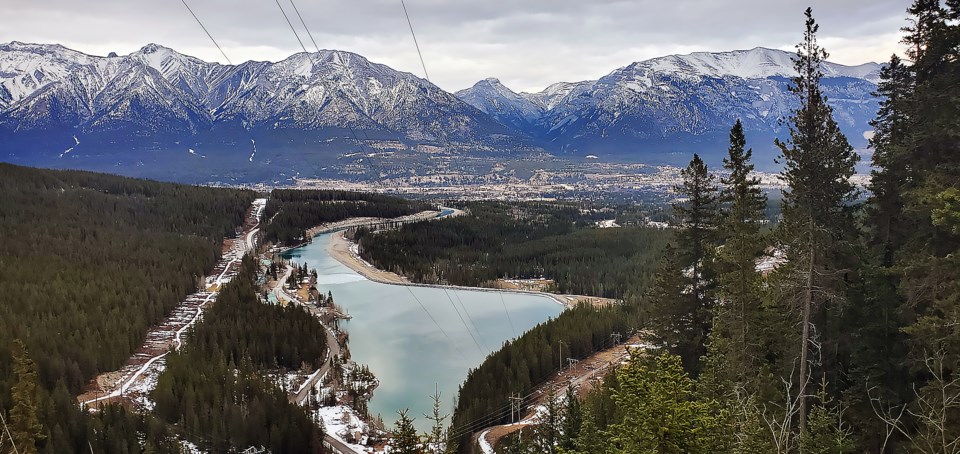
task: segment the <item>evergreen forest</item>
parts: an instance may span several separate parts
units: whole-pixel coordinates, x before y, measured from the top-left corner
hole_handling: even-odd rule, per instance
[[[355,217],[395,218],[437,208],[428,204],[393,196],[337,190],[309,190],[277,189],[272,191],[264,215],[267,222],[263,230],[265,241],[291,245],[308,241],[306,230],[323,224],[340,221]]]
[[[252,191],[195,187],[77,171],[40,170],[0,163],[0,294],[4,295],[0,307],[0,413],[5,414],[18,447],[26,452],[122,452],[130,446],[177,450],[176,443],[155,419],[116,408],[92,415],[81,412],[75,396],[100,372],[118,369],[143,340],[146,330],[197,288],[220,256],[223,238],[234,235],[255,195]]]
[[[780,218],[772,230],[764,227],[766,195],[760,190],[741,123],[732,125],[728,152],[721,169],[710,169],[696,154],[682,174],[673,211],[678,223],[650,288],[639,297],[625,300],[623,312],[633,314],[652,348],[633,351],[625,364],[606,376],[602,384],[579,395],[559,390],[544,400],[536,423],[521,436],[508,437],[498,448],[499,453],[710,453],[714,452],[831,453],[952,453],[960,451],[960,141],[960,2],[915,0],[908,10],[908,26],[904,28],[907,59],[892,57],[882,72],[878,92],[883,100],[874,125],[871,179],[868,188],[857,188],[850,181],[859,157],[842,134],[821,90],[821,63],[829,56],[817,39],[819,27],[808,7],[797,53],[793,92],[801,104],[788,119],[789,137],[778,141],[784,186]],[[464,452],[471,448],[462,435],[485,425],[473,421],[502,421],[509,393],[522,393],[541,376],[536,359],[523,348],[552,330],[558,338],[577,336],[580,327],[565,327],[561,317],[534,330],[489,358],[464,384],[451,432]],[[546,344],[539,353],[540,363],[552,354]],[[506,387],[496,381],[508,376]]]
[[[643,227],[596,229],[589,214],[582,214],[577,204],[565,203],[512,202],[480,201],[466,203],[463,209],[470,214],[424,223],[405,224],[397,229],[371,234],[361,228],[355,235],[362,258],[382,269],[393,271],[422,283],[444,283],[469,286],[488,286],[498,278],[524,279],[545,278],[554,280],[556,292],[614,298],[620,298],[641,292],[656,271],[656,259],[670,237],[667,231]]]

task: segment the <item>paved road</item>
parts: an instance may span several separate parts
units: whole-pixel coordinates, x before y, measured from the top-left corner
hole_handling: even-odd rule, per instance
[[[324,325],[326,333],[328,349],[328,354],[323,364],[317,372],[313,374],[311,378],[303,385],[298,393],[292,397],[293,402],[297,403],[301,403],[306,400],[315,384],[330,372],[331,362],[332,357],[341,355],[341,348],[335,335],[330,328]]]

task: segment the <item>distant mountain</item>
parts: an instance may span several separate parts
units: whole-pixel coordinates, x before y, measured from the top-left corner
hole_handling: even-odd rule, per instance
[[[277,63],[249,62],[233,66],[205,62],[152,43],[127,56],[94,57],[61,46],[14,42],[0,45],[0,139],[12,139],[37,133],[48,136],[51,131],[97,139],[99,143],[115,143],[127,146],[161,147],[172,142],[246,141],[246,136],[269,132],[292,143],[322,142],[332,137],[346,137],[348,129],[409,143],[468,144],[492,147],[521,135],[425,80],[347,52],[326,50],[314,53],[299,53]]]
[[[473,87],[456,92],[456,96],[471,105],[488,114],[501,123],[512,126],[521,130],[527,130],[535,126],[536,122],[542,118],[546,110],[544,104],[534,101],[512,91],[506,87],[497,78],[488,78],[476,83]]]
[[[348,52],[330,50],[295,54],[280,62],[246,62],[235,66],[207,62],[152,43],[128,55],[91,56],[57,45],[14,43],[0,44],[0,160],[22,164],[113,171],[130,175],[194,181],[275,181],[299,174],[308,176],[348,174],[352,179],[391,174],[407,175],[439,165],[435,153],[526,156],[546,152],[578,158],[590,154],[626,161],[683,164],[695,150],[717,164],[726,147],[727,131],[737,118],[742,119],[761,167],[773,167],[772,137],[785,135],[782,120],[798,102],[788,89],[793,71],[792,54],[770,49],[668,56],[634,63],[593,81],[554,84],[539,93],[515,93],[492,77],[453,95],[427,81]],[[878,105],[874,96],[880,65],[870,63],[854,67],[825,63],[823,83],[839,123],[854,145],[862,148]],[[388,168],[368,155],[378,149],[394,161]]]
[[[539,93],[514,93],[494,79],[487,79],[468,89],[457,92],[457,96],[505,124],[519,127],[540,140],[549,149],[568,154],[609,154],[641,160],[664,158],[664,153],[677,152],[686,158],[693,151],[717,155],[724,152],[729,127],[739,118],[743,120],[752,146],[757,146],[762,165],[772,166],[772,137],[786,134],[782,121],[797,104],[797,98],[788,91],[793,74],[793,53],[756,47],[751,50],[669,56],[638,62],[616,70],[596,81],[554,84]],[[825,92],[841,127],[855,146],[866,146],[865,133],[871,129],[868,123],[876,114],[879,102],[873,95],[881,66],[875,63],[847,66],[826,62],[823,67]]]

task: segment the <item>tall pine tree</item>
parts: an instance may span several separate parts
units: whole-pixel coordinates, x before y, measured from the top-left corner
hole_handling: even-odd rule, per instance
[[[699,373],[700,359],[705,353],[705,343],[710,330],[715,303],[714,290],[716,283],[716,274],[714,265],[715,253],[718,243],[716,224],[718,219],[718,190],[715,179],[699,156],[695,153],[688,167],[681,171],[682,183],[675,188],[680,201],[673,205],[674,212],[680,223],[675,234],[675,246],[667,249],[655,283],[646,300],[647,321],[658,342],[683,358],[685,368],[692,373]]]
[[[811,8],[806,8],[804,40],[798,45],[795,65],[798,75],[793,81],[792,92],[799,97],[800,106],[790,118],[790,140],[786,143],[776,140],[776,144],[781,150],[784,167],[781,175],[788,187],[783,198],[783,219],[779,227],[779,235],[791,264],[786,270],[794,275],[798,292],[784,292],[799,295],[800,324],[799,371],[799,427],[802,434],[806,429],[812,365],[820,361],[811,354],[813,323],[825,304],[844,300],[844,273],[841,259],[843,240],[854,229],[850,205],[855,196],[854,186],[849,179],[853,174],[857,156],[834,120],[831,109],[821,89],[822,64],[829,54],[818,44],[816,36],[819,27],[813,17]]]
[[[731,129],[728,155],[724,160],[724,168],[730,173],[722,181],[721,201],[724,205],[718,229],[727,236],[718,256],[718,279],[720,304],[717,308],[714,320],[714,331],[711,335],[711,351],[723,358],[714,364],[724,369],[723,378],[738,382],[747,381],[747,374],[756,374],[760,368],[760,359],[765,353],[761,334],[764,327],[761,318],[761,277],[756,268],[756,260],[762,255],[767,243],[760,231],[763,222],[767,198],[759,186],[759,179],[750,175],[754,167],[751,162],[752,150],[745,149],[746,141],[739,119]]]

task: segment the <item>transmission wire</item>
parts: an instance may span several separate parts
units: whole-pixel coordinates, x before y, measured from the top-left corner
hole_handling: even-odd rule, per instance
[[[415,44],[416,49],[420,59],[423,70],[424,70],[425,78],[428,82],[430,80],[418,42],[416,38],[413,26],[405,4],[404,0],[401,0],[401,2],[408,25]]]
[[[206,34],[213,43],[218,49],[230,65],[233,65],[231,61],[227,56],[221,47],[213,37],[204,25],[186,2],[186,0],[180,0],[201,27]]]
[[[299,43],[304,52],[308,53],[303,43],[295,29],[286,13],[283,9],[279,1],[280,0],[275,0],[277,5],[284,17],[290,28],[293,32]]]

